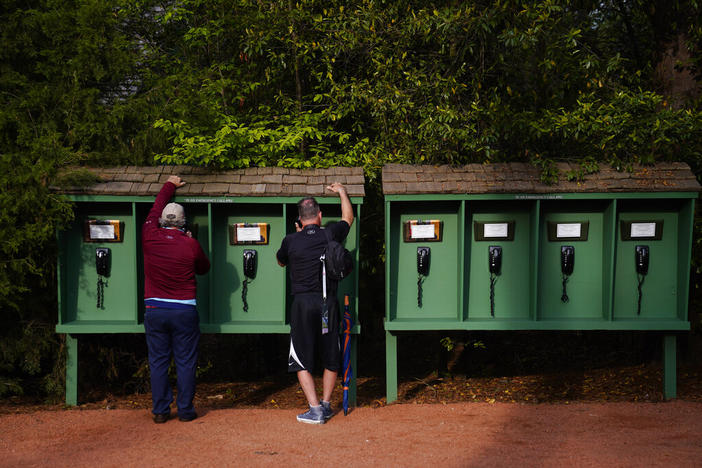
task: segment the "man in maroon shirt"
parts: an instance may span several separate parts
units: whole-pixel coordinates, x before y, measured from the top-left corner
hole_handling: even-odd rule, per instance
[[[179,177],[174,175],[169,177],[157,196],[142,228],[142,240],[145,279],[144,286],[145,309],[144,322],[150,365],[154,423],[165,423],[170,417],[170,406],[173,400],[173,393],[168,381],[168,370],[172,356],[174,360],[177,374],[177,408],[180,421],[191,421],[197,417],[192,403],[195,391],[195,378],[200,334],[198,314],[196,308],[196,274],[204,274],[209,271],[210,263],[198,242],[184,229],[185,219],[183,207],[175,203],[168,203],[177,188],[186,184]]]

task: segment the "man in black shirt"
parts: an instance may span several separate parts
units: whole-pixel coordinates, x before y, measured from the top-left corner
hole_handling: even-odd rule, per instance
[[[298,203],[299,223],[296,227],[297,232],[285,236],[277,253],[278,264],[288,266],[293,300],[290,319],[291,337],[288,371],[297,373],[300,385],[308,401],[309,410],[297,416],[297,421],[314,424],[322,424],[332,416],[330,402],[340,363],[339,320],[339,307],[336,282],[327,279],[327,290],[328,328],[322,326],[323,298],[321,257],[327,245],[327,237],[322,228],[322,213],[315,198],[305,198]],[[341,183],[335,183],[325,188],[339,194],[343,219],[326,227],[336,241],[343,242],[347,236],[354,219],[352,206],[345,188]],[[314,380],[312,376],[315,346],[319,347],[324,368],[322,402],[318,399]]]

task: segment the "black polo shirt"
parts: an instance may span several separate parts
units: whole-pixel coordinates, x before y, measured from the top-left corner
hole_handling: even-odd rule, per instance
[[[302,231],[289,234],[283,239],[281,246],[276,255],[281,264],[287,265],[290,277],[292,294],[313,293],[322,293],[321,276],[321,263],[320,258],[326,248],[327,238],[319,226],[313,224],[304,226]],[[333,239],[341,243],[346,239],[350,229],[349,225],[346,221],[342,220],[326,227],[332,234]],[[327,294],[331,294],[337,289],[333,286]]]

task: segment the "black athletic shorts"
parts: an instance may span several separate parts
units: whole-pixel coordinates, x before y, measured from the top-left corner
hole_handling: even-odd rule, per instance
[[[327,298],[327,304],[329,315],[329,332],[322,335],[322,298],[320,293],[294,295],[290,318],[291,334],[290,350],[288,362],[288,372],[296,372],[301,370],[314,371],[315,347],[319,350],[323,367],[332,371],[338,371],[340,367],[339,306],[336,294]]]

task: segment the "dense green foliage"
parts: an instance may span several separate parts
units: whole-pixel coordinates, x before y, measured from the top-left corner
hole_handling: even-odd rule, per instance
[[[701,171],[702,111],[699,100],[675,101],[663,94],[656,68],[667,46],[683,36],[692,58],[678,66],[699,76],[702,47],[701,5],[695,0],[524,1],[370,1],[74,0],[3,0],[0,9],[0,221],[0,318],[4,324],[0,346],[0,394],[21,391],[27,378],[49,374],[60,342],[49,332],[55,319],[54,232],[71,217],[71,206],[50,191],[57,169],[76,164],[96,165],[174,163],[230,168],[266,165],[293,167],[363,166],[370,181],[366,226],[381,226],[377,182],[380,167],[387,162],[459,164],[473,162],[528,161],[542,168],[544,181],[554,182],[553,161],[580,161],[582,170],[568,175],[581,178],[604,163],[626,170],[633,161],[682,160]],[[382,237],[369,230],[364,233],[365,250],[382,255]],[[379,270],[371,260],[362,267],[370,276]]]
[[[656,159],[698,160],[699,146],[702,118],[698,109],[670,109],[662,95],[656,93],[652,71],[662,43],[686,27],[670,24],[675,14],[691,6],[644,2],[492,2],[435,4],[392,2],[240,2],[236,14],[207,2],[182,2],[162,15],[164,25],[186,29],[171,61],[184,65],[178,81],[199,87],[198,99],[160,118],[155,125],[165,131],[173,144],[168,152],[158,156],[159,161],[243,168],[252,164],[302,167],[340,165],[365,165],[371,177],[384,162],[427,163],[456,163],[525,160],[548,166],[553,159],[603,161],[624,169],[632,162],[652,162]],[[663,28],[653,20],[665,15],[668,21]]]

